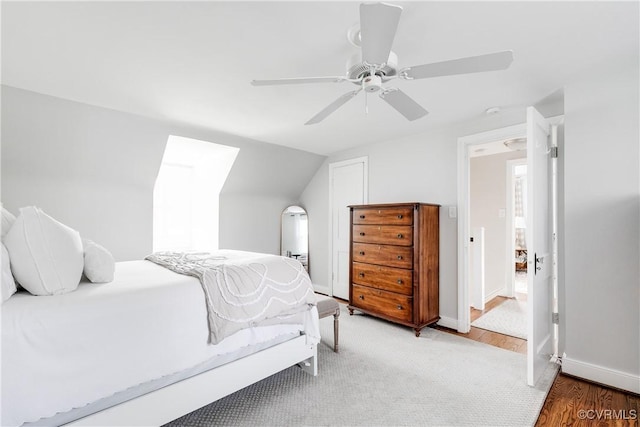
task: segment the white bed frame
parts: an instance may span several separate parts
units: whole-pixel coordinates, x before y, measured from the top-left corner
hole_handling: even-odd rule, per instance
[[[65,425],[70,426],[159,426],[169,422],[274,374],[297,364],[306,372],[314,376],[317,376],[317,345],[306,343],[307,336],[301,336],[202,373],[77,420]]]

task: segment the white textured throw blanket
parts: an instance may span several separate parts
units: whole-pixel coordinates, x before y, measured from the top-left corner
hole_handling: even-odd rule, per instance
[[[300,262],[294,259],[272,255],[230,250],[221,250],[214,254],[206,253],[194,253],[160,252],[149,255],[146,259],[178,273],[197,277],[200,281],[205,294],[211,343],[216,344],[241,329],[278,323],[304,323],[306,332],[314,343],[319,341],[317,316],[309,318],[310,306],[315,306],[316,300],[310,278]],[[316,308],[312,307],[313,312],[317,313]]]

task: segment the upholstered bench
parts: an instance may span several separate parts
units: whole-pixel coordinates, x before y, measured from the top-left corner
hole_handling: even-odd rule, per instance
[[[321,295],[317,295],[317,307],[320,319],[328,316],[333,315],[334,319],[334,352],[338,352],[339,326],[339,322],[338,318],[340,314],[340,307],[338,302],[333,298]]]

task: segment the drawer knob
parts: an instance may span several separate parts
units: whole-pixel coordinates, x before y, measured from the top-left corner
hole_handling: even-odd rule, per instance
[[[403,256],[402,255],[398,255],[397,258],[398,260],[402,260],[403,258]]]
[[[366,275],[362,272],[360,272],[359,274],[359,278],[360,276],[361,278],[365,276]]]
[[[359,299],[362,300],[364,300],[364,295],[359,295]]]
[[[360,215],[360,217],[359,215],[360,219],[365,219],[365,215]]]
[[[402,240],[403,236],[402,234],[398,234],[397,236],[400,240],[401,238]]]
[[[364,256],[365,254],[365,252],[364,251],[360,251],[359,254],[359,255]]]
[[[365,234],[365,232],[360,232],[359,234],[360,236],[364,236]]]
[[[398,284],[402,284],[403,283],[402,279],[398,279],[397,282]]]
[[[402,219],[403,217],[403,215],[402,214],[398,214],[397,217],[398,219]]]
[[[401,305],[397,305],[397,309],[400,310],[404,309],[403,308],[403,306]]]

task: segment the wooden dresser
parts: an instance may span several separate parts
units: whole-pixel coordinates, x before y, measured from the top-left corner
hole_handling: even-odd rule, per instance
[[[439,320],[439,205],[419,203],[405,203],[401,204],[351,205],[351,249],[349,303],[348,309],[351,315],[356,310],[394,322],[412,327],[418,337],[422,328]]]

